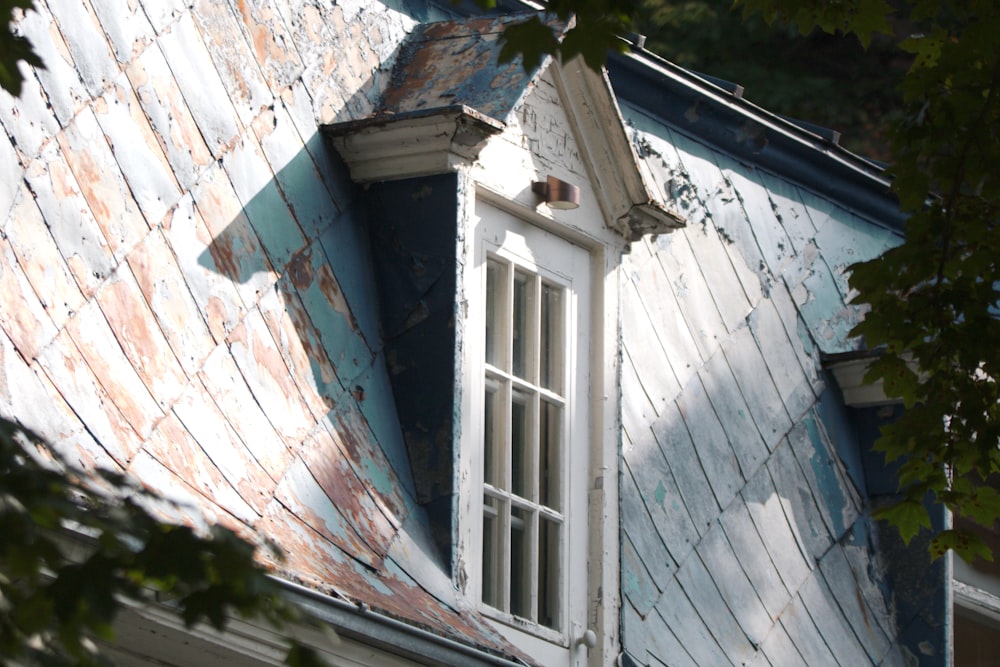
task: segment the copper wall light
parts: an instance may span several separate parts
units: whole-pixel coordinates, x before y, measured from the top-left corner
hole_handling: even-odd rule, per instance
[[[578,208],[580,201],[580,188],[550,175],[543,181],[532,182],[532,191],[542,197],[550,208],[564,210]]]

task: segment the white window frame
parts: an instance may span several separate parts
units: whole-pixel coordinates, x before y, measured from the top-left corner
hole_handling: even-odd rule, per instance
[[[455,577],[469,601],[496,622],[497,630],[543,665],[577,667],[608,664],[617,644],[617,606],[601,599],[604,585],[617,585],[617,462],[619,442],[617,430],[617,357],[604,345],[609,335],[613,346],[618,334],[618,317],[606,318],[604,294],[608,284],[617,285],[615,272],[607,259],[606,242],[585,236],[480,185],[469,183],[465,217],[469,222],[464,243],[466,261],[463,268],[463,326],[459,336],[462,394],[459,537]],[[531,623],[482,603],[481,567],[483,528],[483,433],[485,378],[485,260],[493,251],[539,273],[544,279],[566,286],[571,319],[583,326],[563,333],[574,340],[570,357],[582,362],[585,381],[580,387],[566,379],[567,403],[574,412],[565,416],[575,424],[562,437],[569,457],[564,463],[567,533],[563,551],[567,562],[561,593],[562,624],[557,630]],[[571,272],[579,274],[576,288],[571,274],[531,262],[530,251],[500,250],[480,233],[484,206],[546,238],[550,247],[537,249],[542,257],[550,255],[556,245],[575,249],[583,259]],[[578,288],[580,281],[587,285],[583,295]],[[609,480],[604,475],[614,470]]]

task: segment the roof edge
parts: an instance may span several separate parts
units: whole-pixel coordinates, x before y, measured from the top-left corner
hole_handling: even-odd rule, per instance
[[[384,650],[409,658],[444,665],[459,665],[471,667],[524,667],[525,663],[494,654],[482,649],[440,636],[411,624],[386,616],[367,607],[338,599],[288,580],[275,577],[275,581],[285,589],[286,595],[291,601],[317,619],[330,625],[342,636],[366,641]]]
[[[614,92],[623,100],[660,119],[674,129],[697,141],[706,143],[738,160],[751,163],[800,184],[813,192],[834,200],[869,220],[898,232],[902,230],[907,216],[900,210],[898,201],[889,189],[890,181],[880,166],[841,147],[835,142],[749,102],[711,82],[647,51],[632,46],[632,51],[623,54],[611,53],[607,65]]]

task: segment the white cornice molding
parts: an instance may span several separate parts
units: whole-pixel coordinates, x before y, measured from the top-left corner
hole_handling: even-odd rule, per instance
[[[883,382],[865,383],[864,378],[873,359],[872,356],[848,359],[827,361],[825,365],[832,373],[843,395],[845,404],[852,407],[866,407],[899,403],[898,399],[888,397],[885,392]]]
[[[457,106],[436,109],[425,112],[377,116],[367,119],[324,126],[324,131],[349,168],[352,180],[358,183],[366,183],[401,179],[456,171],[461,166],[475,162],[489,138],[502,132],[506,125],[465,106]]]

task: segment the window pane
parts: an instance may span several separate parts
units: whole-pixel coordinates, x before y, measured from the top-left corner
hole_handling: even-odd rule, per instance
[[[561,488],[560,443],[561,417],[562,412],[559,406],[543,399],[540,403],[539,428],[539,503],[550,508],[561,511]]]
[[[531,516],[528,511],[520,508],[511,508],[511,552],[510,613],[525,618],[531,618],[531,577],[530,524]]]
[[[530,300],[530,278],[522,272],[516,272],[514,277],[513,288],[512,348],[513,352],[511,373],[517,377],[526,378],[528,363],[528,330]]]
[[[503,470],[500,457],[501,448],[499,443],[501,435],[498,419],[502,414],[501,410],[499,386],[494,382],[488,380],[486,384],[484,412],[484,481],[498,488],[502,486],[502,480]]]
[[[560,524],[544,517],[540,517],[539,534],[538,542],[539,546],[538,566],[539,570],[538,583],[538,623],[551,628],[559,628],[560,617],[559,565],[560,561]]]
[[[529,498],[532,488],[531,477],[533,473],[532,456],[533,449],[531,445],[529,396],[521,391],[514,390],[512,394],[511,417],[511,491],[515,494],[525,498]]]
[[[502,343],[504,334],[502,329],[503,315],[498,311],[504,307],[504,300],[503,296],[505,287],[504,272],[504,267],[493,261],[487,261],[486,288],[485,357],[487,363],[497,366],[502,365],[503,355]]]
[[[562,288],[543,283],[541,293],[540,351],[539,349],[540,381],[541,386],[557,392],[562,392],[563,358],[564,351],[562,331],[563,321]]]
[[[487,495],[484,499],[483,524],[482,584],[482,599],[485,604],[496,607],[501,603],[499,593],[502,583],[502,576],[501,572],[502,560],[499,556],[500,541],[499,537],[500,521],[498,514],[498,500]]]

